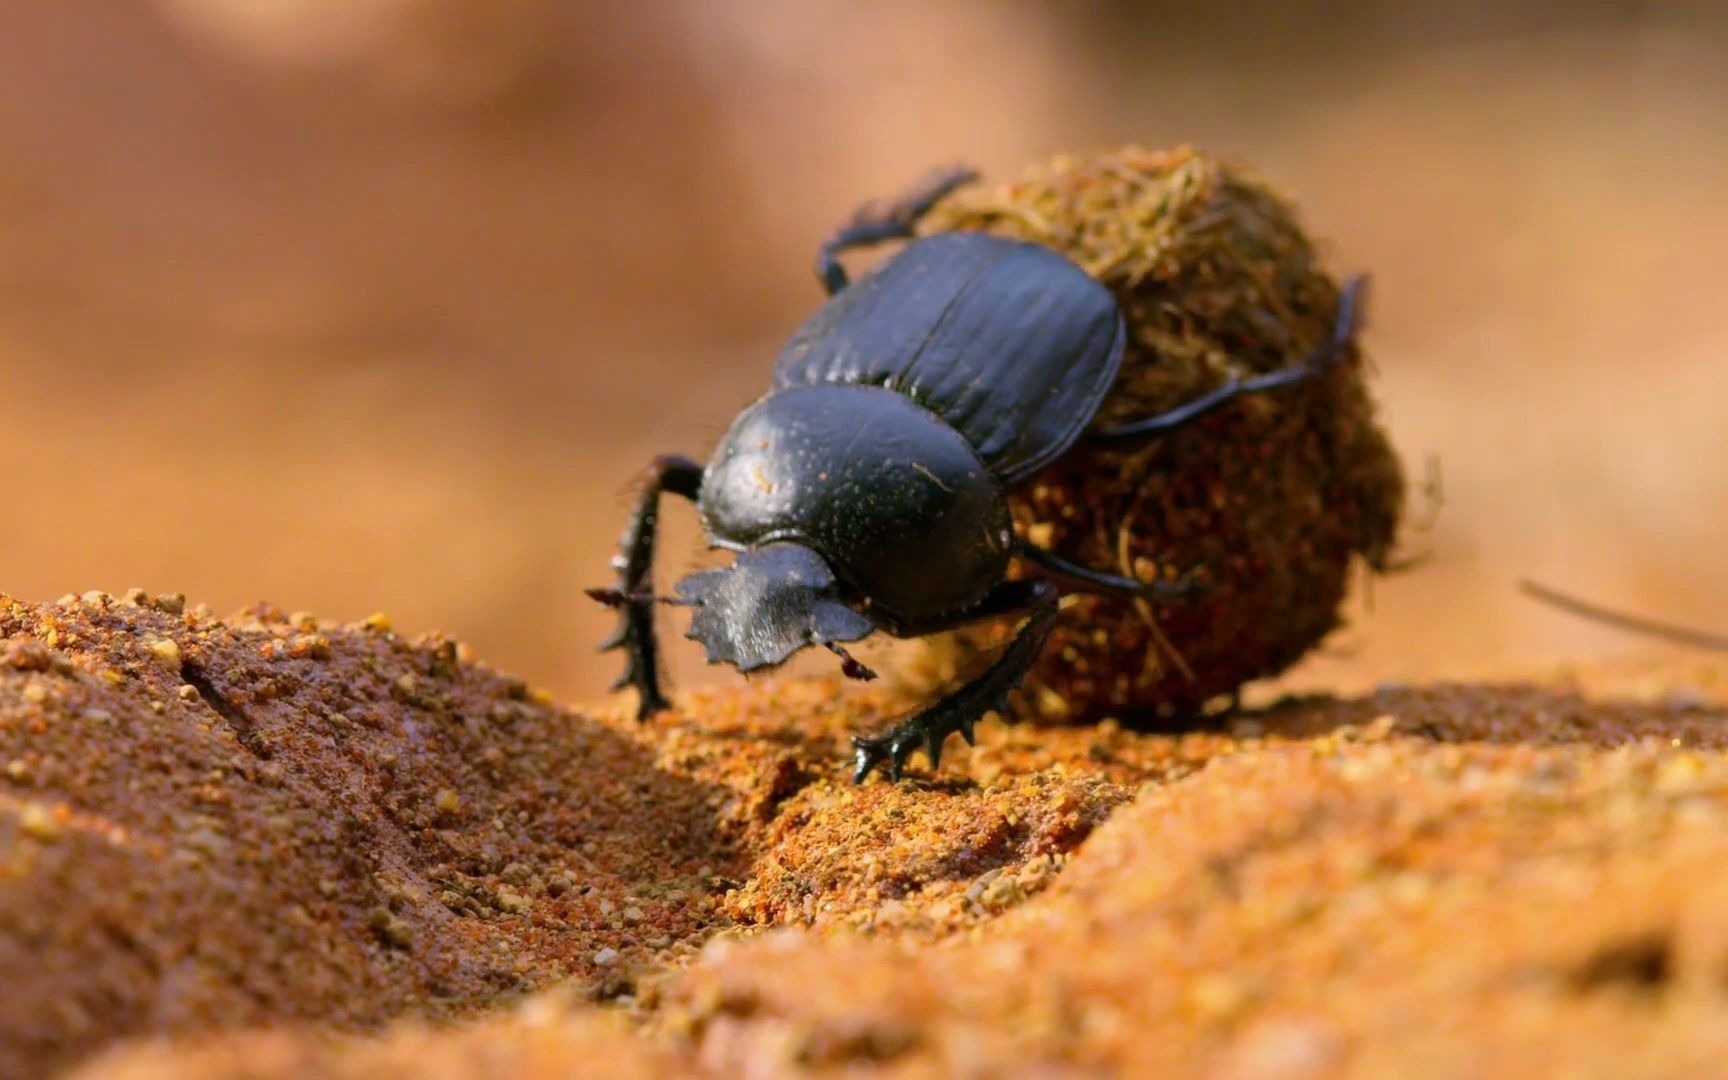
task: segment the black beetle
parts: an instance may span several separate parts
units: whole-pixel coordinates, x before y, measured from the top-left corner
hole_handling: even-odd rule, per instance
[[[705,644],[709,662],[727,662],[744,672],[777,665],[808,645],[823,645],[840,656],[848,676],[875,677],[842,647],[879,629],[900,638],[928,635],[991,616],[1024,615],[1024,627],[986,671],[883,735],[854,737],[856,781],[884,762],[891,778],[920,745],[934,767],[949,733],[972,740],[975,721],[1004,702],[1038,657],[1058,612],[1059,588],[1122,592],[1171,602],[1190,592],[1186,583],[1142,582],[1077,565],[1015,537],[1005,493],[1081,438],[1117,444],[1168,433],[1242,395],[1296,384],[1317,375],[1352,351],[1362,280],[1352,279],[1341,293],[1333,337],[1298,366],[1226,384],[1164,414],[1118,427],[1085,432],[1115,379],[1124,349],[1125,325],[1111,292],[1050,248],[974,232],[949,232],[912,240],[918,219],[953,188],[977,178],[970,170],[949,170],[895,201],[867,206],[820,248],[816,270],[831,299],[797,331],[778,357],[770,391],[738,415],[705,467],[677,455],[656,459],[615,561],[619,585],[589,595],[622,609],[620,629],[601,648],[627,650],[627,670],[613,687],[636,686],[643,719],[668,705],[660,689],[651,605],[667,602],[696,608],[688,636]],[[651,595],[651,571],[659,498],[664,492],[695,501],[711,546],[739,553],[730,567],[691,574],[676,586],[676,598]],[[911,239],[899,253],[850,287],[838,253],[891,239]],[[1029,579],[1008,579],[1015,557],[1039,572]]]

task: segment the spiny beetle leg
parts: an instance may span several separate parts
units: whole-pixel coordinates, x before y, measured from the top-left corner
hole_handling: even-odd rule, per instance
[[[881,736],[854,736],[854,782],[860,783],[880,764],[891,780],[898,781],[904,764],[915,750],[923,748],[933,769],[939,764],[942,745],[950,734],[959,733],[970,745],[974,739],[974,725],[986,712],[1004,710],[1008,693],[1020,684],[1042,651],[1058,613],[1058,590],[1054,584],[1042,580],[1005,582],[980,604],[994,609],[1027,609],[1028,620],[1011,643],[985,673]],[[959,616],[955,623],[971,621],[970,616]]]
[[[619,628],[601,643],[600,651],[623,650],[626,655],[625,671],[612,685],[613,691],[635,686],[639,696],[638,720],[645,720],[670,706],[660,687],[657,645],[654,634],[653,611],[655,600],[651,595],[652,567],[661,493],[675,494],[695,502],[701,490],[702,467],[686,458],[669,455],[657,458],[651,465],[636,509],[622,537],[613,565],[618,574],[617,587],[604,601],[620,608]]]
[[[894,239],[904,239],[913,236],[917,223],[937,202],[957,188],[978,179],[980,174],[968,167],[952,166],[937,171],[897,198],[865,204],[856,211],[853,218],[821,246],[816,263],[816,274],[830,296],[847,287],[850,280],[837,258],[842,252]]]
[[[1094,429],[1085,436],[1092,443],[1107,445],[1136,441],[1169,433],[1216,410],[1242,396],[1299,384],[1320,375],[1350,354],[1360,325],[1367,284],[1366,276],[1358,275],[1347,280],[1341,289],[1332,337],[1313,351],[1299,364],[1246,379],[1232,378],[1220,387],[1159,415],[1110,428]]]

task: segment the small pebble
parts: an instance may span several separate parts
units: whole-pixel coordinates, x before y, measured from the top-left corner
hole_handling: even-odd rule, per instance
[[[45,843],[59,838],[61,827],[52,810],[47,806],[37,803],[28,803],[23,809],[20,815],[20,826],[25,834]]]
[[[397,948],[407,950],[412,947],[413,937],[413,927],[392,913],[386,907],[374,907],[369,915],[368,924],[387,944]]]

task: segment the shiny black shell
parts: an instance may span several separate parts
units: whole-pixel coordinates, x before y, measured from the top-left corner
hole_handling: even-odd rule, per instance
[[[933,412],[962,435],[990,470],[1006,484],[1022,479],[1062,454],[1089,424],[1115,379],[1125,344],[1124,323],[1111,293],[1071,261],[1046,247],[973,232],[949,232],[914,241],[883,266],[837,294],[796,332],[777,359],[774,388],[840,384],[876,386],[900,393]]]
[[[921,622],[970,607],[1004,577],[1010,559],[1011,519],[1000,480],[956,429],[908,396],[880,387],[843,384],[797,387],[772,392],[739,415],[707,464],[698,506],[714,545],[741,550],[784,539],[803,543],[824,556],[838,577],[888,628],[912,630]]]

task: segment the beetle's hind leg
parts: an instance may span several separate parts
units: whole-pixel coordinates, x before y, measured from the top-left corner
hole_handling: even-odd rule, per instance
[[[1106,445],[1134,441],[1165,434],[1216,410],[1239,397],[1298,384],[1320,375],[1351,353],[1359,327],[1366,288],[1366,277],[1357,275],[1347,280],[1340,292],[1333,335],[1298,365],[1246,379],[1233,378],[1218,388],[1162,414],[1120,426],[1091,430],[1086,437],[1093,443]]]
[[[978,179],[980,174],[967,167],[953,166],[938,171],[896,199],[869,203],[859,208],[852,219],[821,246],[816,262],[816,274],[830,296],[847,287],[849,277],[837,259],[841,252],[890,240],[911,238],[918,222],[937,202],[957,188]]]
[[[694,501],[699,497],[703,468],[687,458],[669,455],[657,458],[652,464],[635,512],[623,535],[613,565],[618,574],[616,591],[592,590],[591,595],[620,607],[619,629],[601,644],[601,651],[624,650],[627,659],[624,673],[613,683],[612,690],[635,686],[639,695],[639,719],[644,720],[669,706],[660,686],[657,643],[654,634],[651,575],[661,493],[669,493]]]
[[[898,780],[903,765],[915,750],[923,749],[933,769],[939,764],[942,746],[948,736],[957,732],[971,744],[975,722],[989,711],[1005,709],[1007,694],[1020,684],[1043,650],[1058,612],[1059,590],[1050,581],[1028,580],[1000,583],[979,606],[953,619],[951,626],[994,615],[1026,610],[1028,618],[1016,637],[984,673],[881,736],[854,736],[855,782],[862,782],[879,764],[884,766],[891,780]]]

